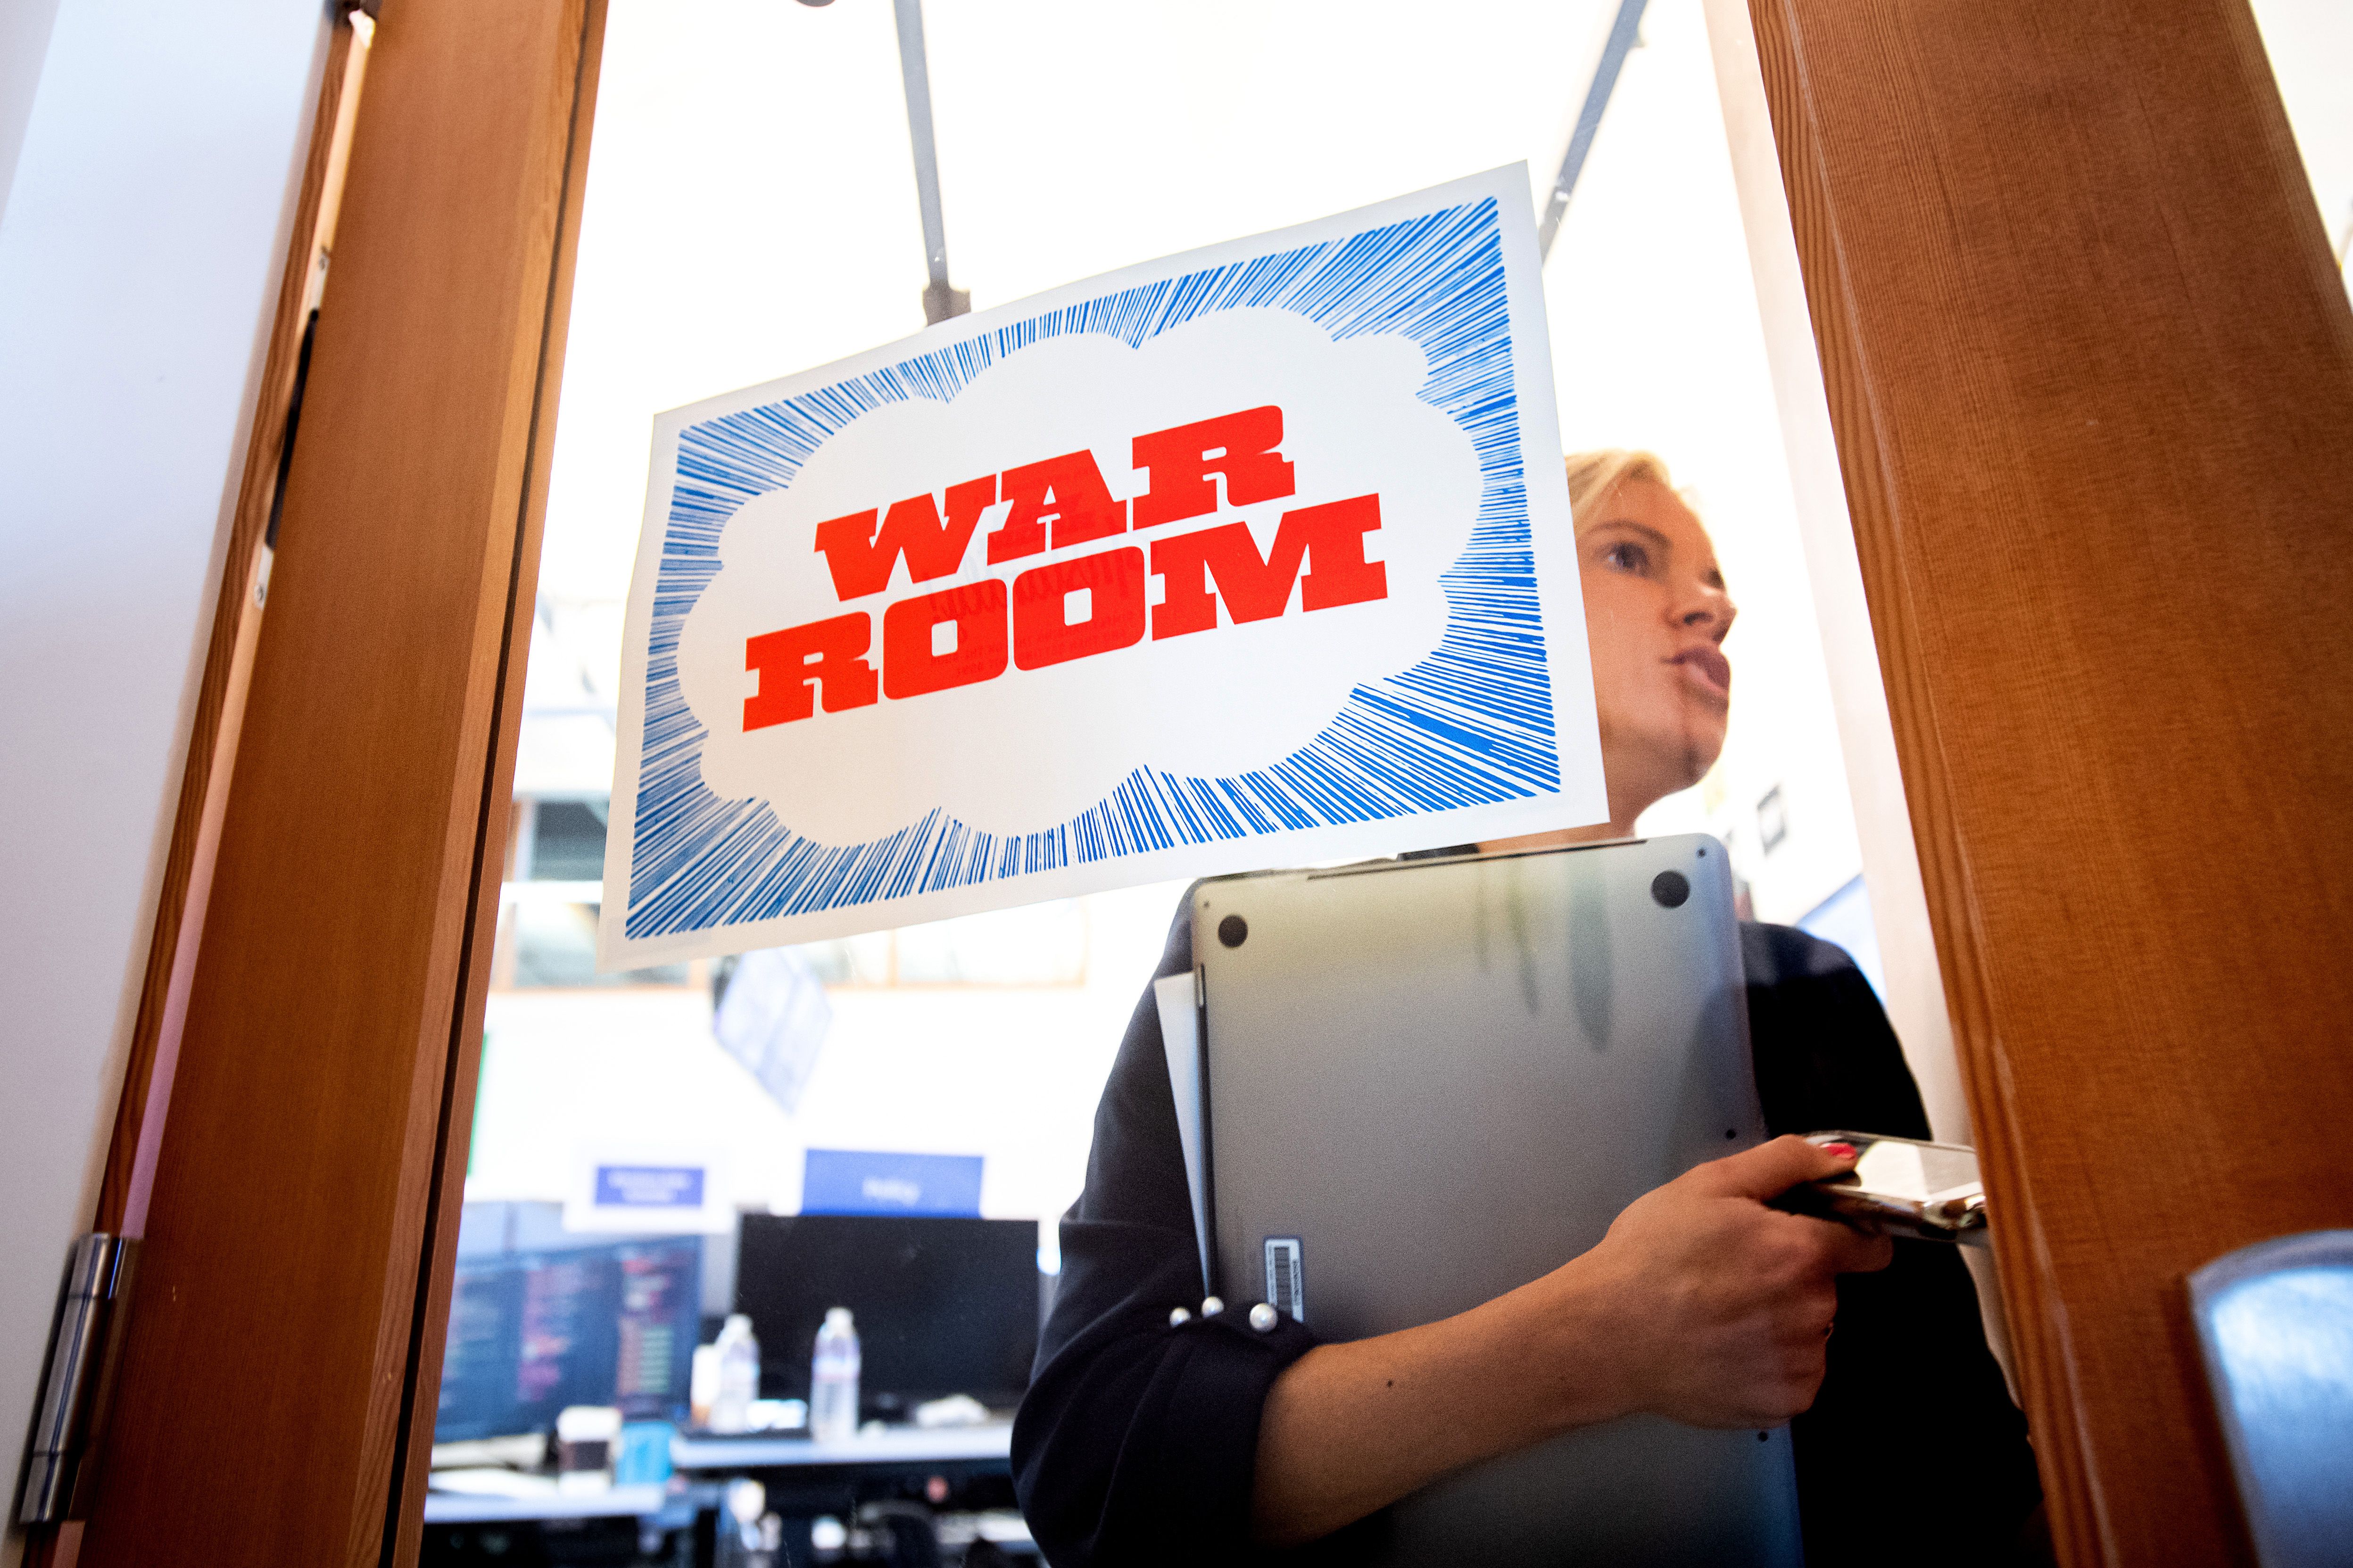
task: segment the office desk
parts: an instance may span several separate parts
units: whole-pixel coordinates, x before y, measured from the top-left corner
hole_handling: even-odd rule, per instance
[[[673,1499],[663,1486],[647,1485],[611,1488],[600,1492],[572,1494],[552,1492],[516,1497],[427,1491],[423,1518],[427,1524],[448,1524],[628,1517],[651,1518],[677,1507],[690,1522],[695,1501],[690,1495]]]
[[[976,1426],[937,1428],[894,1427],[834,1441],[760,1434],[739,1436],[696,1436],[674,1437],[671,1447],[672,1465],[681,1471],[743,1471],[777,1469],[826,1469],[845,1467],[915,1471],[944,1466],[1009,1466],[1010,1424],[993,1424]]]
[[[679,1491],[654,1486],[618,1487],[586,1495],[545,1492],[522,1498],[428,1491],[424,1513],[427,1526],[464,1527],[635,1519],[649,1541],[654,1531],[675,1532],[682,1544],[700,1535],[707,1551],[712,1518],[720,1510],[724,1481],[742,1476],[760,1480],[766,1492],[766,1507],[783,1516],[793,1562],[808,1559],[810,1521],[822,1514],[854,1521],[862,1503],[920,1500],[927,1507],[954,1508],[964,1521],[956,1545],[976,1532],[1017,1551],[1029,1543],[1015,1510],[1009,1470],[1009,1424],[956,1428],[892,1428],[834,1442],[769,1435],[677,1436],[671,1446],[673,1467],[688,1485]],[[447,1536],[427,1541],[426,1561],[433,1563]]]
[[[1028,1548],[1029,1535],[1019,1521],[1010,1479],[1008,1423],[971,1427],[924,1429],[900,1426],[834,1442],[769,1435],[681,1436],[672,1442],[672,1461],[678,1471],[708,1484],[727,1477],[750,1477],[765,1488],[767,1507],[782,1516],[793,1562],[806,1561],[810,1548],[810,1523],[820,1515],[855,1521],[863,1504],[918,1502],[927,1509],[954,1510],[967,1522],[956,1545],[982,1533],[1005,1548]],[[985,1515],[1010,1522],[1006,1529],[988,1526]]]
[[[426,1499],[418,1559],[420,1568],[456,1568],[492,1560],[546,1564],[638,1564],[642,1568],[708,1568],[712,1521],[722,1503],[719,1485],[690,1482],[681,1486],[649,1485],[617,1487],[594,1493],[545,1492],[519,1497],[429,1491]]]
[[[1009,1425],[934,1429],[895,1428],[835,1442],[769,1436],[674,1437],[671,1462],[680,1473],[785,1475],[806,1471],[833,1481],[844,1471],[923,1478],[951,1472],[960,1477],[1008,1472]],[[539,1492],[518,1497],[427,1491],[424,1518],[428,1524],[649,1516],[692,1504],[658,1486],[617,1487],[593,1493]],[[715,1506],[714,1489],[694,1489],[702,1506]]]

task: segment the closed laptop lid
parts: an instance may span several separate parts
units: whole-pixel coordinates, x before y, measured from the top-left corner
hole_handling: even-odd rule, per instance
[[[1753,1080],[1729,868],[1721,844],[1701,835],[1557,850],[1242,876],[1199,883],[1194,896],[1212,1262],[1219,1292],[1237,1305],[1273,1300],[1326,1339],[1354,1340],[1456,1314],[1539,1277],[1597,1243],[1627,1203],[1703,1161],[1764,1141]],[[1582,1430],[1437,1483],[1391,1510],[1384,1560],[1394,1563],[1796,1563],[1800,1561],[1788,1431],[1704,1432],[1646,1416]]]

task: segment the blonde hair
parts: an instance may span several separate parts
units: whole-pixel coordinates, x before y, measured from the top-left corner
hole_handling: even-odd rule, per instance
[[[1565,460],[1575,529],[1579,534],[1604,520],[1599,515],[1600,507],[1619,486],[1629,481],[1649,481],[1672,491],[1673,488],[1664,460],[1650,451],[1619,448],[1604,448],[1569,455]]]

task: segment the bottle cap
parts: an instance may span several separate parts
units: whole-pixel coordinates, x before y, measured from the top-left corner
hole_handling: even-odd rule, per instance
[[[838,1306],[828,1309],[825,1322],[829,1327],[849,1327],[852,1321],[852,1313],[849,1308]]]
[[[742,1313],[732,1313],[727,1318],[724,1325],[725,1329],[738,1329],[749,1331],[752,1325],[748,1315]]]

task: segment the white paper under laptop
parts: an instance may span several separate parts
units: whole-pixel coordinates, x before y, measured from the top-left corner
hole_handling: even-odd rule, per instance
[[[1198,1028],[1195,975],[1190,973],[1156,979],[1153,987],[1163,1036],[1202,1269],[1203,1289],[1207,1294],[1209,1273],[1208,1221],[1203,1174],[1202,1104]]]

